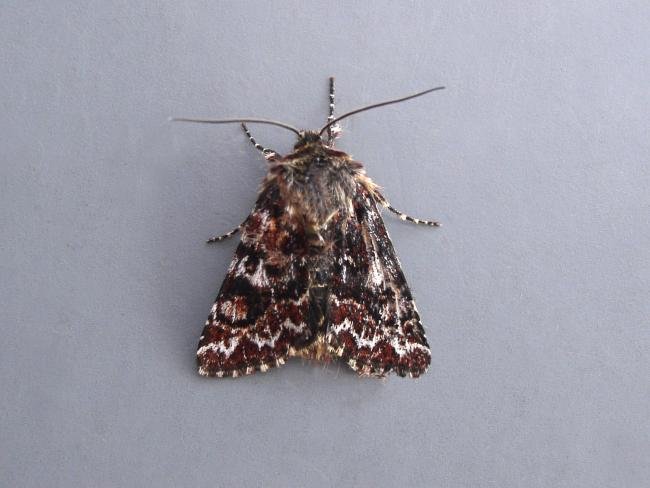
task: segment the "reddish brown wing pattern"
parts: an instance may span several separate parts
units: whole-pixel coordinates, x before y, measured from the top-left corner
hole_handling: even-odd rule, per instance
[[[304,319],[307,315],[309,304],[307,263],[305,257],[296,252],[302,245],[300,233],[293,228],[284,211],[285,205],[275,184],[270,182],[262,191],[251,214],[247,220],[242,231],[242,238],[203,331],[197,351],[199,374],[207,376],[240,376],[283,364],[295,344],[303,342],[310,333]]]
[[[338,223],[334,243],[331,280],[330,321],[326,340],[332,353],[346,361],[359,374],[369,376],[383,376],[392,370],[401,376],[417,377],[426,371],[431,361],[430,352],[415,304],[372,193],[359,183],[353,200],[354,214]]]

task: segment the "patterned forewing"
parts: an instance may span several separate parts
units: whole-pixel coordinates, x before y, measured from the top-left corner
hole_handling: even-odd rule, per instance
[[[333,251],[332,283],[330,301],[330,321],[327,341],[333,353],[348,362],[351,367],[362,375],[382,376],[393,370],[399,375],[416,377],[425,372],[430,363],[430,352],[414,301],[373,196],[363,185],[359,184],[357,192],[353,199],[354,214],[338,222]]]
[[[206,323],[198,346],[197,355],[200,374],[208,376],[236,376],[281,365],[289,354],[293,344],[299,342],[308,331],[305,321],[308,310],[308,273],[306,261],[300,251],[303,244],[300,233],[293,228],[284,211],[285,205],[275,184],[270,184],[261,193],[242,231],[242,238]]]

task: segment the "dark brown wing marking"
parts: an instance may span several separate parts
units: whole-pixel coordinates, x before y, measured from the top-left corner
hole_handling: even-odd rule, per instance
[[[285,213],[286,202],[282,201],[277,186],[271,182],[261,193],[252,212],[243,227],[242,238],[203,331],[197,351],[199,374],[207,376],[237,376],[282,365],[296,343],[307,343],[310,332],[306,322],[309,310],[309,303],[307,258],[300,253],[304,245],[303,236],[293,228]]]
[[[414,301],[373,196],[361,183],[353,200],[354,214],[338,223],[335,235],[331,281],[330,310],[330,321],[326,341],[332,354],[340,357],[361,375],[382,376],[394,370],[398,375],[416,377],[425,372],[431,361],[430,352]]]

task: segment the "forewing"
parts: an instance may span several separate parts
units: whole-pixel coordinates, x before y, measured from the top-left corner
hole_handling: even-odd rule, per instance
[[[293,345],[300,342],[309,331],[305,321],[308,311],[307,270],[306,259],[298,253],[301,243],[286,214],[277,186],[270,184],[260,195],[252,212],[245,224],[242,233],[242,238],[206,323],[197,351],[199,373],[206,376],[237,376],[283,364]]]
[[[337,223],[333,254],[333,268],[330,301],[330,321],[327,340],[331,351],[344,360],[361,375],[382,376],[393,370],[399,375],[416,377],[425,372],[431,361],[430,352],[414,301],[373,196],[363,185],[359,184],[353,201],[354,213]]]

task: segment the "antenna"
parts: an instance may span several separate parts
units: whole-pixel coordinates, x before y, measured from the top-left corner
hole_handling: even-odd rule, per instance
[[[444,89],[446,88],[443,86],[439,86],[412,95],[401,98],[378,103],[370,105],[351,111],[340,116],[328,122],[318,133],[321,134],[330,127],[335,124],[341,120],[350,116],[358,113],[376,108],[409,100],[414,98],[419,97],[432,92]]]
[[[290,125],[280,122],[266,119],[248,118],[222,119],[213,120],[209,119],[176,118],[170,118],[169,121],[175,121],[196,123],[209,124],[219,124],[242,123],[257,123],[278,126],[289,130],[300,136],[300,130]]]

